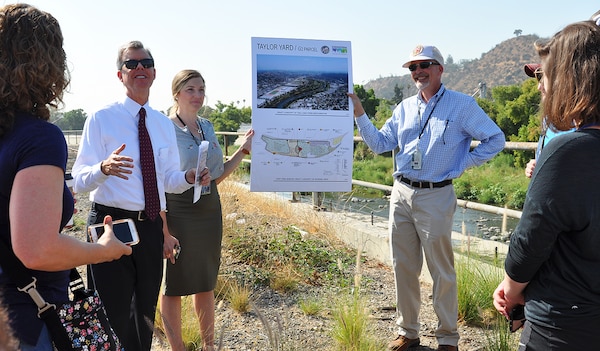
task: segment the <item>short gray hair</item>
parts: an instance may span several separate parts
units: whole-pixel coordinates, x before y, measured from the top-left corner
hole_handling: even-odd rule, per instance
[[[117,64],[117,68],[119,71],[122,67],[124,63],[124,55],[125,51],[130,50],[145,50],[152,59],[153,57],[149,49],[145,48],[142,42],[138,41],[131,41],[119,47],[118,53]]]

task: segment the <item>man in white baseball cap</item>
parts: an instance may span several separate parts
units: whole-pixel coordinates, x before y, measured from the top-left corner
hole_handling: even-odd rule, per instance
[[[406,63],[403,64],[402,68],[408,68],[413,62],[418,61],[434,61],[438,64],[444,66],[444,61],[443,57],[438,49],[434,46],[429,46],[417,45],[411,52],[409,59]]]
[[[438,351],[457,351],[459,338],[457,326],[458,312],[457,286],[451,237],[454,213],[458,205],[452,181],[463,173],[466,168],[480,165],[493,157],[504,148],[505,138],[503,133],[470,96],[446,89],[440,80],[444,69],[444,58],[435,46],[418,45],[412,51],[403,67],[409,69],[412,79],[419,90],[417,94],[402,101],[394,110],[391,116],[379,131],[370,121],[355,93],[348,94],[353,103],[355,120],[360,134],[371,150],[378,154],[399,148],[395,156],[394,183],[390,200],[389,223],[389,235],[396,287],[398,333],[396,339],[389,343],[388,350],[403,351],[419,345],[420,282],[419,278],[423,262],[423,252],[433,281],[433,303],[439,321],[435,336],[439,344]],[[473,138],[481,141],[477,147],[470,151],[470,146]]]

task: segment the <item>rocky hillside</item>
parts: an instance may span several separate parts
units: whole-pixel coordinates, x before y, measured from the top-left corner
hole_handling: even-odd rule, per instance
[[[536,40],[541,39],[536,35],[522,35],[504,41],[486,53],[482,54],[481,58],[445,64],[445,70],[442,80],[448,88],[470,95],[478,94],[480,83],[484,83],[488,91],[492,88],[497,86],[521,84],[527,77],[523,71],[524,64],[539,61],[533,45]],[[376,79],[364,84],[365,89],[373,89],[377,97],[391,99],[394,95],[394,88],[396,84],[403,89],[404,96],[407,97],[415,94],[416,90],[407,69],[402,69],[406,74],[399,76],[394,76]]]

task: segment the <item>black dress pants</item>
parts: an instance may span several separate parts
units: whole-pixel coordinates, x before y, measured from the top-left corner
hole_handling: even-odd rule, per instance
[[[88,225],[102,223],[106,214],[111,215],[113,219],[133,218],[141,241],[132,247],[133,251],[131,256],[124,256],[118,260],[88,266],[88,286],[95,286],[104,305],[111,325],[124,347],[128,351],[149,351],[151,347],[154,328],[154,320],[158,296],[162,280],[163,268],[163,245],[164,239],[162,229],[163,222],[159,215],[154,221],[133,216],[125,211],[94,204],[88,218]]]

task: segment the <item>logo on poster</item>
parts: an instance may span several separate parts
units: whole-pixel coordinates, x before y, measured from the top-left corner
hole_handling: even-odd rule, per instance
[[[333,45],[332,50],[334,53],[343,54],[347,54],[348,52],[348,48],[346,47],[338,46],[334,46]]]

